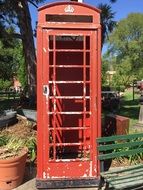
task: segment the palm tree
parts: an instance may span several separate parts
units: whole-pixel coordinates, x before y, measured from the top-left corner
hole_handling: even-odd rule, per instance
[[[118,0],[110,0],[111,3],[114,3]]]
[[[100,3],[98,6],[98,8],[102,11],[101,15],[101,19],[102,33],[102,48],[103,46],[103,45],[108,38],[109,33],[113,31],[113,30],[116,25],[116,21],[113,20],[115,15],[115,12],[112,12],[112,10],[111,5],[107,4]],[[117,0],[112,0],[110,1],[114,2]]]

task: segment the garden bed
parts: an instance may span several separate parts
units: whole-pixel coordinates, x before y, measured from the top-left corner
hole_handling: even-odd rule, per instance
[[[16,156],[17,154],[17,152],[10,152],[9,153],[10,147],[8,147],[9,150],[7,150],[7,147],[3,146],[2,143],[6,140],[2,138],[4,137],[8,137],[6,138],[12,137],[12,141],[16,141],[18,139],[19,143],[24,142],[25,142],[25,146],[28,146],[29,150],[30,148],[29,152],[28,161],[32,160],[33,163],[35,161],[36,153],[36,142],[33,141],[36,141],[36,132],[37,134],[36,127],[36,123],[30,121],[23,117],[17,117],[17,123],[12,125],[6,126],[2,128],[0,128],[0,156],[3,157],[8,157],[8,155],[11,155]],[[11,142],[12,145],[8,145],[10,146],[14,146],[14,142]],[[18,142],[15,142],[15,143],[16,144]],[[29,155],[32,154],[34,155]]]
[[[19,117],[17,117],[18,121],[16,124],[11,125],[7,127],[5,127],[2,129],[0,129],[0,135],[15,135],[16,137],[25,138],[27,138],[25,139],[32,137],[30,136],[35,136],[36,138],[36,131],[35,129],[36,123],[26,120],[28,119],[23,119]]]

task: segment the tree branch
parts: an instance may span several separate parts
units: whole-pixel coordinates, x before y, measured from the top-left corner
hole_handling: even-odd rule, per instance
[[[30,3],[37,8],[39,7],[35,4],[35,3],[30,0],[27,1]]]
[[[22,35],[18,33],[14,33],[13,32],[12,37],[19,39],[22,39]]]
[[[9,39],[13,38],[22,39],[22,35],[18,33],[9,33],[4,30],[1,34],[2,38],[5,39]]]

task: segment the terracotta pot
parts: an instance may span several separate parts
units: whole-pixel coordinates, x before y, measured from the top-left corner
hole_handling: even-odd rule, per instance
[[[27,149],[23,149],[25,150],[22,150],[22,154],[19,156],[13,158],[3,159],[0,160],[0,190],[10,190],[17,187],[22,183],[24,175],[25,169],[25,165],[27,157],[28,150]]]

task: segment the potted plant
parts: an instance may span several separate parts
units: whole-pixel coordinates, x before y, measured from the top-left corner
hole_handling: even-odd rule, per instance
[[[0,189],[5,190],[9,190],[14,188],[18,186],[22,183],[24,175],[25,170],[25,166],[28,152],[28,148],[24,145],[26,145],[26,140],[18,137],[13,136],[15,135],[9,136],[11,137],[4,135],[0,136]]]

